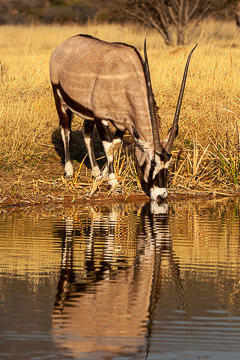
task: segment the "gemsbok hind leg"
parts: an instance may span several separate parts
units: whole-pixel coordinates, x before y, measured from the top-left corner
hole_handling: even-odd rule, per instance
[[[120,190],[120,186],[114,172],[113,159],[114,161],[114,148],[116,148],[116,140],[115,143],[112,141],[108,123],[106,120],[96,120],[96,124],[99,135],[102,141],[105,153],[107,158],[108,172],[108,182],[112,189],[116,189],[118,191]]]
[[[73,167],[71,162],[69,145],[70,139],[72,113],[64,102],[61,96],[59,89],[57,89],[53,87],[53,92],[57,111],[59,118],[61,134],[62,139],[64,147],[65,165],[65,173],[66,177],[72,177],[73,175]]]
[[[84,140],[88,153],[91,166],[92,175],[96,180],[100,180],[102,177],[102,175],[96,160],[94,151],[92,138],[93,134],[94,126],[95,125],[94,121],[90,120],[85,120],[83,124],[83,132]]]

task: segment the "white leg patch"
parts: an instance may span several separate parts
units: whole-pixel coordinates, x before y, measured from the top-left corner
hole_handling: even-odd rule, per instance
[[[102,174],[103,178],[107,178],[108,176],[108,167],[106,164],[102,170]]]
[[[86,137],[84,135],[85,146],[86,144],[87,149],[90,149],[90,145],[92,140],[90,139],[92,138]]]
[[[108,121],[106,120],[101,120],[101,121],[103,125],[108,127],[109,125]]]
[[[104,149],[105,152],[107,157],[108,163],[113,161],[113,143],[111,142],[112,143],[105,141],[101,142],[103,143]]]
[[[102,177],[100,170],[98,166],[94,166],[96,167],[93,167],[91,172],[93,177],[97,180],[100,180]]]
[[[113,143],[114,152],[116,152],[119,148],[121,143],[121,139],[117,138],[113,139],[112,145]]]
[[[69,144],[70,136],[70,130],[64,130],[61,126],[61,134],[64,145],[65,147],[66,145],[66,140]]]
[[[119,184],[116,178],[115,174],[110,174],[108,182],[111,187],[114,188],[119,186]]]
[[[72,177],[73,175],[73,167],[71,162],[70,160],[66,162],[65,167],[65,172],[67,177]]]
[[[87,148],[88,153],[91,165],[92,172],[92,176],[95,178],[100,178],[101,176],[101,172],[97,164],[95,157],[94,150],[92,144],[92,139],[88,137],[84,137],[85,144]]]

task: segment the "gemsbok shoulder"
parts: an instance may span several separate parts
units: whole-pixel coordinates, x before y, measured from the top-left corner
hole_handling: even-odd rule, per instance
[[[137,162],[142,174],[141,179],[144,191],[155,201],[167,198],[167,175],[172,156],[171,152],[174,140],[178,133],[178,122],[190,59],[196,45],[189,54],[186,64],[174,118],[173,123],[165,139],[161,141],[159,131],[159,118],[157,112],[157,108],[152,88],[145,41],[144,48],[144,61],[136,48],[124,43],[103,41],[88,35],[77,35],[65,41],[53,51],[50,62],[50,78],[60,123],[61,134],[64,146],[65,162],[65,173],[67,177],[73,176],[73,168],[70,157],[69,145],[72,115],[76,114],[84,120],[83,127],[83,134],[86,147],[88,152],[92,170],[92,176],[97,179],[101,178],[102,174],[96,160],[93,148],[92,136],[95,123],[102,142],[107,159],[108,171],[108,182],[113,189],[120,187],[114,173],[113,162],[114,152],[119,146],[126,129],[130,133],[135,143],[135,153]],[[114,140],[110,136],[109,121],[116,129]]]

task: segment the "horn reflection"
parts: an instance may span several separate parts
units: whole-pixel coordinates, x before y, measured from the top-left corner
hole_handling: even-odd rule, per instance
[[[61,269],[53,315],[53,336],[56,344],[73,358],[82,359],[108,359],[118,355],[132,355],[140,353],[147,355],[151,344],[151,338],[155,308],[161,293],[161,286],[167,274],[174,278],[176,290],[178,307],[182,310],[185,306],[178,261],[173,251],[171,235],[169,231],[168,212],[167,204],[162,204],[151,210],[150,205],[142,206],[121,205],[105,208],[91,208],[91,214],[87,220],[85,228],[80,231],[78,225],[80,219],[68,217],[65,220],[65,234],[63,241]]]

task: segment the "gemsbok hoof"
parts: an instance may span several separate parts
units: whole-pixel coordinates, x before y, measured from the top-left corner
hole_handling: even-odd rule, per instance
[[[109,189],[111,192],[112,193],[118,195],[123,193],[121,192],[123,192],[121,187],[120,186],[120,185],[115,187],[111,187],[109,184]]]

